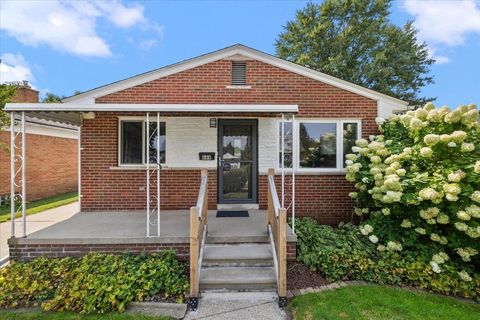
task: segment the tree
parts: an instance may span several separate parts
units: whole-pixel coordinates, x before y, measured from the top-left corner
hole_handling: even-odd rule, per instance
[[[50,93],[47,93],[45,97],[42,99],[42,103],[61,103],[63,98],[65,98],[64,96],[60,96],[49,92]]]
[[[10,122],[8,114],[4,111],[5,105],[6,103],[10,102],[15,95],[17,87],[13,85],[5,84],[0,84],[0,129],[1,129],[6,126],[8,126]]]
[[[435,98],[420,97],[420,89],[433,82],[433,78],[429,75],[430,67],[435,61],[429,58],[426,43],[417,43],[416,32],[411,20],[402,27],[397,26],[389,21],[389,12],[391,0],[328,0],[321,4],[310,3],[296,13],[296,20],[288,22],[276,42],[277,55],[282,58],[377,91],[407,101],[412,105],[420,105]]]

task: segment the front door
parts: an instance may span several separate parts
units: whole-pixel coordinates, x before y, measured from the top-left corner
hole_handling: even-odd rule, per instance
[[[232,203],[257,203],[257,197],[257,120],[233,120],[219,119],[218,126],[218,156],[219,162],[218,173],[218,201],[225,204]]]

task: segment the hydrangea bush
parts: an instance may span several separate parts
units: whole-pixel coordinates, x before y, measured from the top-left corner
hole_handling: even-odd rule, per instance
[[[478,121],[479,112],[475,105],[462,106],[453,111],[446,107],[436,108],[430,103],[422,108],[399,115],[394,115],[388,120],[377,118],[381,135],[371,136],[368,141],[364,139],[357,140],[352,154],[347,155],[347,180],[355,183],[356,192],[349,194],[355,203],[355,213],[364,219],[359,231],[376,245],[377,250],[384,251],[411,253],[421,259],[427,260],[432,271],[439,274],[446,268],[456,268],[458,276],[463,281],[471,281],[473,273],[478,273],[480,262],[479,256],[480,248],[480,127]]]

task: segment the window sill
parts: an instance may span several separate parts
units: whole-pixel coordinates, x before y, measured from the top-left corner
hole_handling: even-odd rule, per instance
[[[251,86],[249,85],[228,85],[227,84],[226,89],[251,89]]]
[[[112,166],[108,169],[113,170],[146,170],[148,166],[144,165],[120,165],[118,166]],[[154,168],[155,165],[153,163],[150,167],[150,168]],[[162,169],[167,168],[165,165],[162,165]]]

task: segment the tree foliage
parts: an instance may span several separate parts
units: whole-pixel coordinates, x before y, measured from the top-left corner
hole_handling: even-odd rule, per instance
[[[428,74],[435,60],[429,58],[426,44],[417,42],[415,29],[411,20],[401,27],[389,22],[389,11],[391,0],[328,0],[321,4],[310,3],[296,13],[296,19],[288,22],[276,42],[277,56],[301,64],[328,74],[406,101],[413,105],[419,105],[435,99],[420,96],[420,89],[434,81]]]
[[[47,93],[45,97],[42,99],[42,103],[61,103],[63,98],[65,98],[64,96],[60,96],[49,92],[50,93]]]
[[[9,118],[8,114],[4,111],[5,105],[7,103],[11,101],[14,96],[16,92],[17,87],[12,85],[6,84],[0,84],[0,129],[3,127],[8,126],[10,122],[9,123]]]

